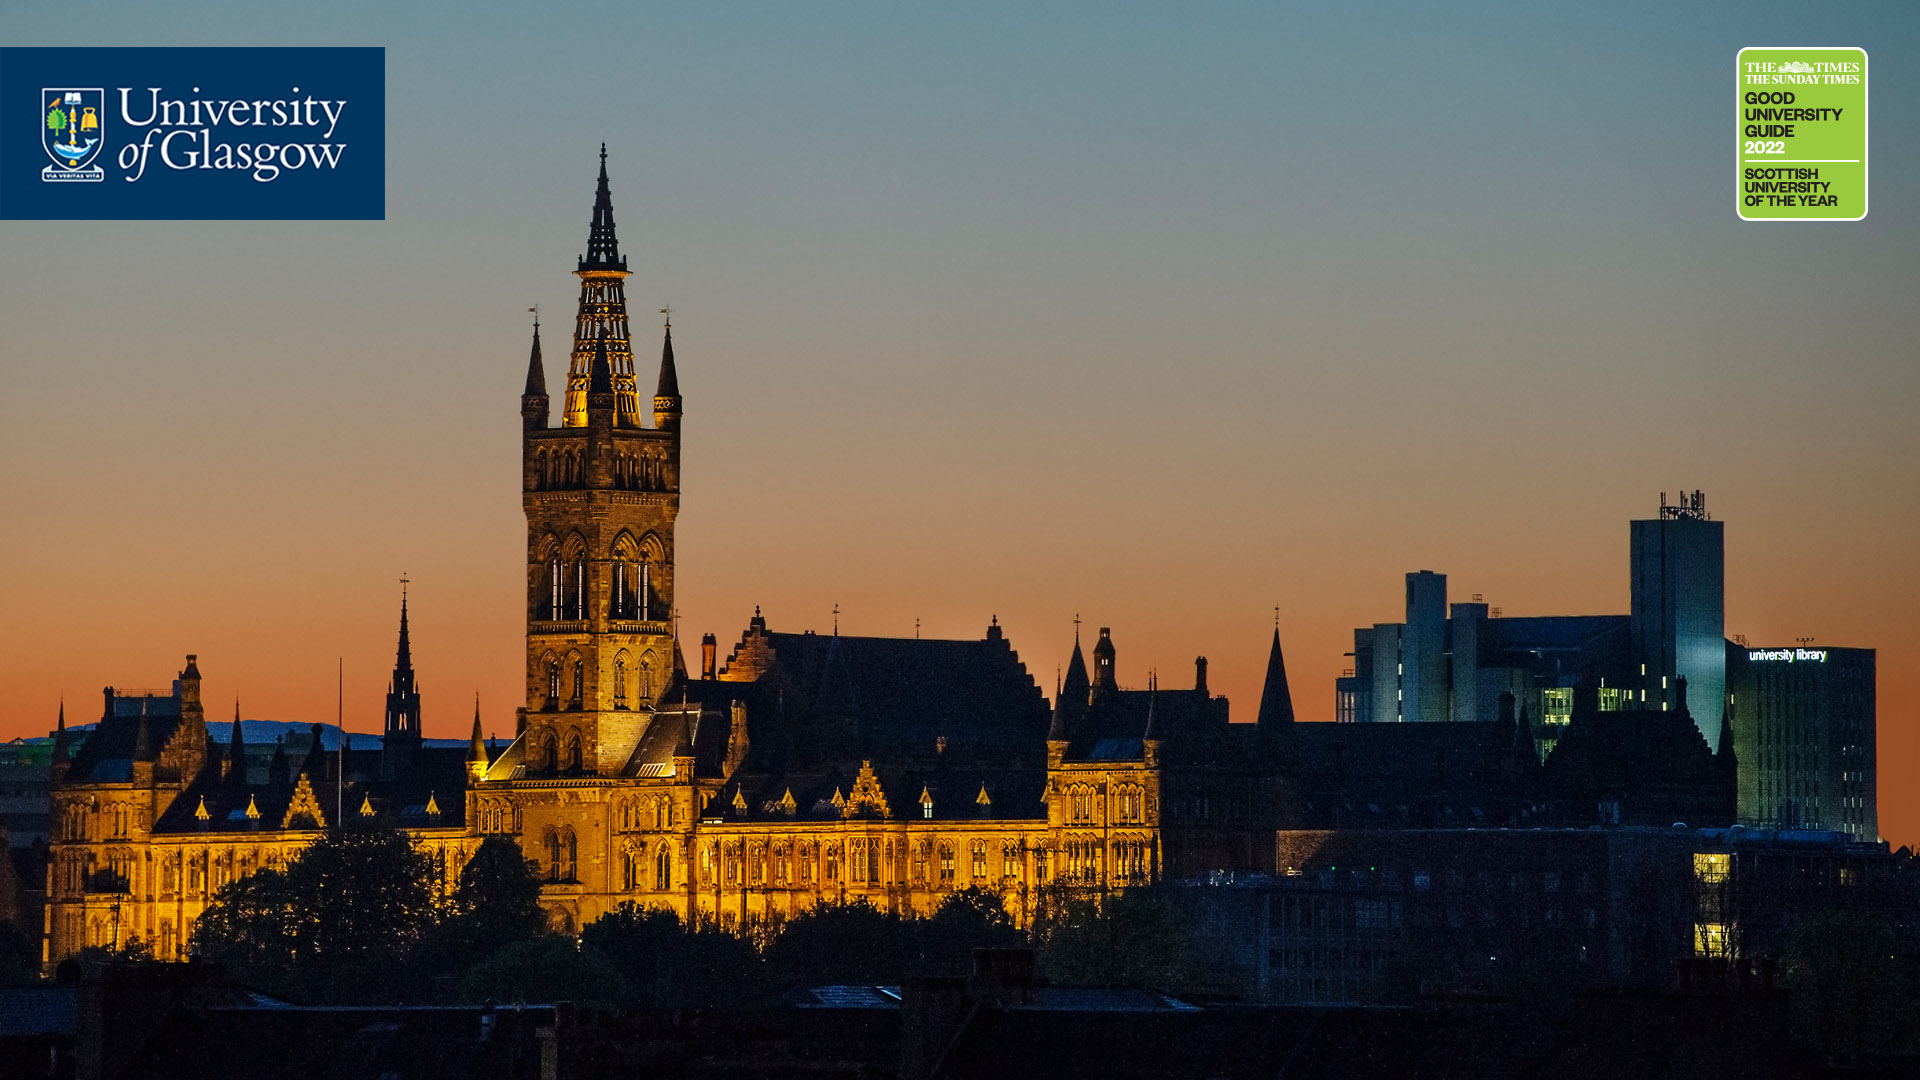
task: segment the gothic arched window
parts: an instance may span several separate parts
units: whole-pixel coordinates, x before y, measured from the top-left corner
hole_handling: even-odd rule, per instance
[[[545,617],[550,620],[556,620],[562,617],[564,585],[561,560],[557,554],[549,560],[548,571],[549,594]]]
[[[663,842],[658,847],[655,854],[655,888],[659,890],[667,890],[672,888],[672,861],[670,848]]]
[[[572,569],[573,579],[571,585],[569,619],[584,619],[587,611],[586,596],[586,564],[584,559],[576,557]]]
[[[562,881],[563,863],[562,865],[563,851],[562,840],[557,830],[549,826],[542,835],[547,856],[547,877],[549,881]]]
[[[582,749],[580,737],[578,732],[570,732],[567,737],[564,763],[567,771],[578,772],[582,766]]]
[[[570,702],[570,708],[577,709],[582,707],[584,692],[584,661],[577,657],[573,659],[572,674],[572,684]]]
[[[543,734],[540,744],[539,764],[544,771],[549,774],[556,773],[559,767],[558,746],[555,734],[550,730]]]

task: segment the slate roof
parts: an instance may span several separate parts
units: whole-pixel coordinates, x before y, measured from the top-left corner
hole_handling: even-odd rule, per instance
[[[881,759],[933,750],[937,739],[946,738],[949,750],[978,749],[1043,760],[1048,717],[1044,696],[1023,663],[997,632],[982,640],[880,638],[768,632],[757,619],[729,661],[730,668],[750,642],[771,652],[771,667],[751,683],[722,681],[721,695],[747,700],[753,749],[752,763],[765,770],[797,765],[810,756],[856,765],[861,758]]]
[[[143,708],[148,730],[149,747],[156,753],[165,745],[179,724],[180,711],[177,683],[173,696],[161,696],[146,692],[133,696],[112,695],[103,704],[103,717],[73,757],[68,776],[69,783],[102,782],[123,782],[129,779]]]

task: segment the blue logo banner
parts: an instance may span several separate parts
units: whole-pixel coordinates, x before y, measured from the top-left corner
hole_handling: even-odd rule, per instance
[[[385,135],[384,48],[50,48],[0,47],[0,219],[75,220],[188,219],[385,219]]]

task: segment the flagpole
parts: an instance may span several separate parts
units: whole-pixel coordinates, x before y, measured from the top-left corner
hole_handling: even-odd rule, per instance
[[[343,723],[343,678],[344,662],[343,657],[337,657],[337,668],[336,727],[339,743],[337,748],[338,760],[336,775],[336,826],[342,826],[344,822],[344,780],[346,740]]]

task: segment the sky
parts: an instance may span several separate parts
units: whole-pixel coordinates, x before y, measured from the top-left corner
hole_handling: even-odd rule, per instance
[[[1431,568],[1510,615],[1626,612],[1629,524],[1681,489],[1702,489],[1727,531],[1727,631],[1758,643],[1878,648],[1881,827],[1894,844],[1918,844],[1920,432],[1919,126],[1920,9],[1911,4],[1056,5],[183,3],[6,5],[0,42],[21,45],[375,45],[387,48],[387,219],[377,222],[0,222],[0,556],[0,738],[96,717],[101,686],[163,687],[195,652],[215,717],[331,721],[340,665],[347,727],[377,730],[405,573],[428,735],[464,735],[477,697],[487,730],[510,735],[522,677],[524,526],[518,499],[519,405],[532,304],[548,312],[549,383],[557,376],[603,140],[640,342],[671,303],[686,421],[676,586],[684,636],[737,641],[756,603],[778,629],[877,635],[980,636],[993,616],[1049,695],[1076,632],[1112,626],[1122,684],[1187,685],[1198,654],[1238,720],[1253,718],[1276,612],[1299,715],[1328,720],[1353,627],[1400,618],[1403,573]],[[1743,45],[1863,46],[1870,53],[1872,212],[1857,224],[1744,224],[1734,213],[1733,61]]]

